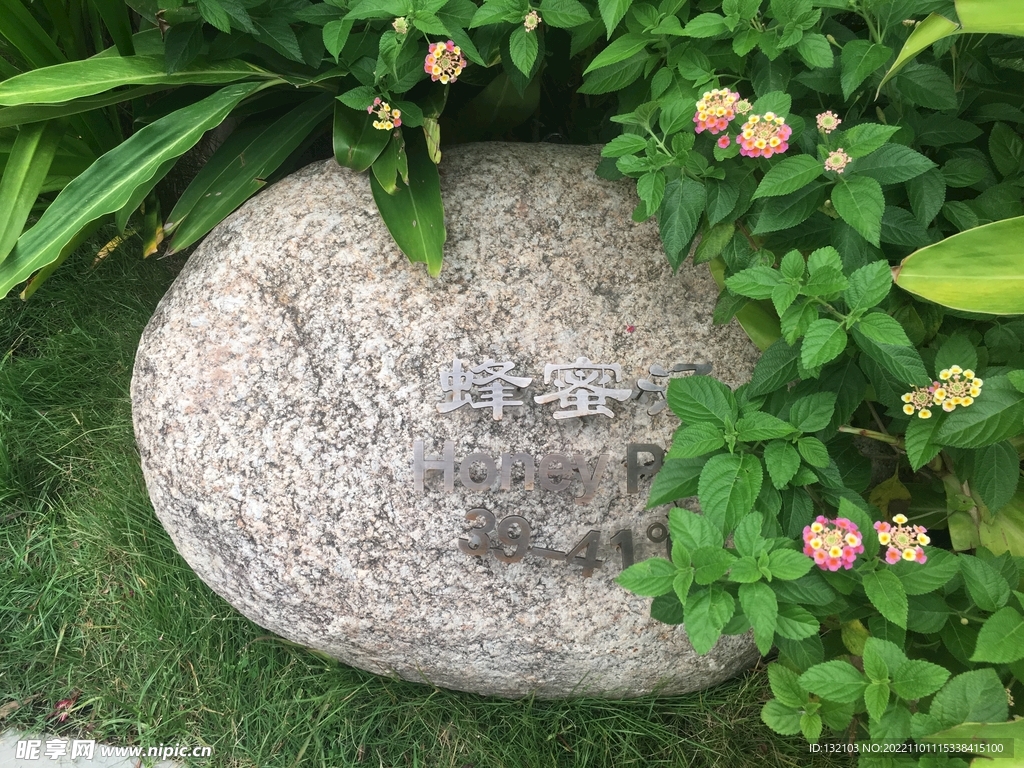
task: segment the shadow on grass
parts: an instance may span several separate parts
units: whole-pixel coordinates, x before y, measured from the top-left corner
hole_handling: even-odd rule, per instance
[[[26,304],[13,296],[0,302],[0,726],[104,740],[119,745],[211,745],[214,757],[197,764],[212,766],[351,766],[485,768],[673,766],[824,766],[849,764],[821,756],[812,760],[802,739],[778,737],[760,722],[759,711],[769,694],[765,675],[756,672],[702,693],[681,697],[633,700],[507,701],[451,692],[367,674],[277,639],[242,617],[198,579],[179,556],[154,515],[146,493],[132,431],[128,390],[135,348],[141,331],[180,264],[140,259],[136,253],[120,253],[91,270],[87,257],[71,260]],[[65,723],[50,718],[57,700],[80,693]]]

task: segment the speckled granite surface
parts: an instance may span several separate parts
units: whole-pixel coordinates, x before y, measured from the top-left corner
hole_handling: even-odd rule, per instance
[[[715,684],[751,664],[757,654],[749,637],[727,637],[706,657],[695,656],[682,629],[652,622],[647,599],[632,596],[613,582],[622,562],[608,539],[622,528],[632,530],[637,559],[665,552],[645,534],[667,509],[644,510],[648,480],[635,495],[626,492],[626,445],[632,443],[669,444],[677,419],[667,410],[651,417],[639,402],[607,400],[616,417],[552,418],[559,404],[533,402],[554,385],[544,383],[544,365],[588,359],[621,366],[625,389],[653,363],[712,362],[717,377],[734,387],[746,380],[758,355],[739,327],[710,324],[716,289],[705,268],[687,265],[673,276],[661,251],[654,220],[638,226],[629,219],[636,200],[629,182],[609,183],[594,176],[598,148],[488,144],[450,148],[441,167],[449,237],[443,274],[436,280],[400,255],[375,210],[367,180],[329,162],[309,166],[260,194],[210,234],[166,295],[142,337],[132,387],[135,427],[152,503],[183,557],[207,584],[259,625],[358,667],[451,688],[503,696],[633,695],[684,692]],[[455,470],[450,493],[440,471],[428,473],[423,491],[414,490],[413,457],[416,439],[429,459],[453,441],[456,466],[468,454],[580,455],[592,476],[600,454],[610,455],[590,503],[576,502],[585,492],[578,476],[564,490],[528,489],[518,466],[505,489],[470,491]],[[586,579],[579,566],[531,555],[511,564],[464,554],[456,540],[467,536],[465,514],[476,506],[529,521],[533,546],[568,551],[591,530],[602,532],[597,555],[605,563]],[[490,359],[514,361],[512,375],[534,379],[496,422],[489,409],[463,407],[442,415],[440,374],[458,357],[471,367]],[[478,484],[487,463],[477,463],[468,478]]]

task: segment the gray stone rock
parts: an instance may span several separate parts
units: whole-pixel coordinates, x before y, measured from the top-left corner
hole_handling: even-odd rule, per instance
[[[715,376],[734,387],[747,380],[758,354],[738,326],[714,327],[710,320],[717,291],[705,268],[686,265],[674,276],[661,251],[655,222],[632,223],[635,194],[628,182],[612,183],[596,178],[597,147],[489,144],[451,148],[440,166],[449,235],[442,277],[434,280],[397,251],[375,209],[367,179],[327,162],[309,166],[258,195],[209,235],[162,301],[140,343],[132,387],[135,427],[147,483],[156,512],[184,558],[206,583],[251,620],[283,636],[364,669],[456,689],[510,697],[627,696],[691,691],[720,682],[751,664],[757,655],[749,636],[726,637],[705,657],[695,655],[682,628],[652,621],[648,601],[615,585],[623,555],[608,542],[618,531],[630,531],[636,560],[665,553],[658,526],[668,509],[645,510],[649,479],[627,493],[626,450],[631,442],[667,446],[678,421],[668,409],[652,416],[645,401],[607,399],[612,414],[555,419],[560,403],[533,400],[556,389],[544,379],[546,364],[571,364],[579,358],[621,366],[622,381],[607,386],[627,390],[655,364],[713,363]],[[475,508],[528,520],[532,547],[569,552],[592,530],[601,534],[595,557],[604,562],[586,579],[581,565],[530,554],[517,563],[500,562],[496,549],[479,558],[460,550],[458,539],[473,543],[466,514]],[[469,368],[491,359],[515,364],[508,375],[533,378],[496,421],[490,408],[463,407],[441,414],[441,374],[458,358]],[[414,486],[414,442],[420,440],[426,461],[440,457],[451,440],[452,472],[428,471],[421,491]],[[516,465],[502,488],[502,453],[523,453],[536,460],[534,488],[528,491],[524,465]],[[490,468],[486,457],[494,458],[492,488],[479,491]]]

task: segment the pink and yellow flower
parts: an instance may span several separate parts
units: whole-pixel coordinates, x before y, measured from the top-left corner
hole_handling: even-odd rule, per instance
[[[380,130],[391,130],[402,125],[400,110],[392,108],[389,104],[378,97],[374,99],[373,104],[367,107],[367,111],[370,115],[376,113],[378,119],[373,122],[373,128]]]
[[[728,147],[731,142],[730,138],[727,134],[721,136],[717,141],[718,147],[724,149]]]
[[[864,552],[862,536],[856,525],[846,518],[830,519],[819,515],[812,524],[805,527],[803,532],[804,554],[811,557],[821,570],[838,571],[841,567],[848,570],[852,568],[858,554]]]
[[[935,391],[934,398],[936,404],[941,404],[944,411],[949,412],[954,410],[957,406],[966,407],[974,404],[974,399],[980,395],[982,390],[983,380],[977,377],[973,370],[954,365],[947,369],[940,370],[939,377],[942,383]]]
[[[788,140],[792,133],[792,128],[785,124],[785,119],[771,112],[767,112],[763,115],[751,114],[742,127],[738,141],[741,145],[740,154],[749,157],[763,157],[768,158],[777,153],[785,152],[788,148]]]
[[[729,124],[737,115],[735,107],[740,98],[740,94],[726,89],[715,89],[704,93],[701,99],[696,102],[696,111],[693,120],[696,124],[695,132],[700,133],[706,130],[715,135],[727,129]]]
[[[842,121],[836,114],[831,111],[826,111],[816,116],[816,121],[819,131],[824,134],[828,134],[835,130]]]
[[[453,40],[449,40],[445,43],[430,43],[429,52],[424,61],[424,70],[431,75],[431,80],[435,82],[440,81],[445,84],[454,83],[467,65],[467,61],[462,55],[460,47],[454,44]]]
[[[930,543],[926,528],[918,525],[908,525],[908,518],[900,513],[893,517],[894,525],[883,521],[875,522],[873,526],[877,532],[879,543],[887,548],[885,559],[887,563],[893,564],[901,560],[912,562],[924,563],[928,560],[922,547]]]

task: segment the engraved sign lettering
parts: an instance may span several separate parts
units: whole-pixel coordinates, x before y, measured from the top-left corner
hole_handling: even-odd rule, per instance
[[[618,389],[604,386],[622,380],[621,369],[618,364],[595,364],[583,356],[570,365],[545,364],[544,383],[554,383],[558,391],[534,397],[534,401],[542,404],[557,401],[562,409],[553,413],[554,419],[565,419],[593,415],[604,415],[612,419],[615,414],[606,404],[608,397],[622,402],[632,397],[632,389]]]
[[[467,405],[476,409],[491,408],[493,420],[501,420],[505,406],[523,406],[523,401],[511,399],[513,388],[524,388],[532,382],[532,378],[512,376],[508,373],[513,370],[514,364],[509,361],[499,362],[489,359],[477,366],[464,370],[462,360],[455,359],[451,368],[442,372],[440,377],[442,391],[448,394],[448,400],[437,405],[438,412],[447,413]],[[479,400],[472,400],[471,392],[475,387],[479,392]]]

